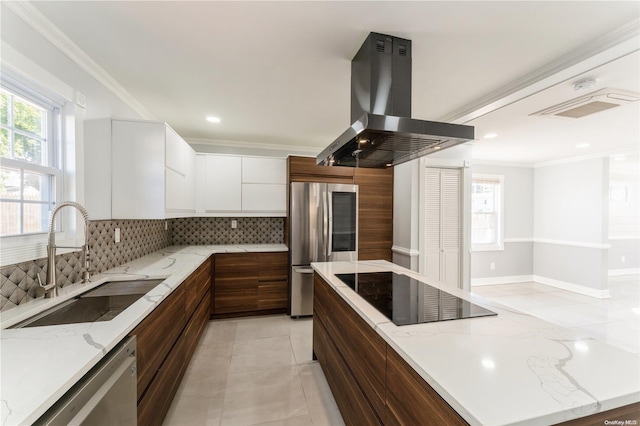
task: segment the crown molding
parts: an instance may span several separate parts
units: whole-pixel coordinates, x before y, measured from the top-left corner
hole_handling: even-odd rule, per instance
[[[579,156],[547,161],[543,162],[534,163],[533,168],[539,168],[582,161],[601,158],[607,158],[620,155],[627,155],[638,154],[638,149],[631,148],[629,149],[612,151],[596,153],[588,155]]]
[[[315,156],[325,148],[323,147],[313,147],[295,146],[283,144],[271,144],[255,142],[223,140],[199,138],[184,138],[190,145],[200,145],[235,148],[254,149],[266,150],[283,151],[289,152],[294,151],[298,153],[304,152],[310,155]]]
[[[626,24],[539,68],[517,79],[495,91],[491,92],[440,118],[436,121],[449,122],[459,124],[464,124],[530,96],[555,85],[625,56],[639,50],[638,43],[638,38],[640,34],[640,19],[636,18]]]
[[[34,6],[28,1],[7,1],[2,3],[5,5],[28,25],[69,58],[81,68],[118,97],[128,106],[143,118],[149,120],[155,120],[154,116],[136,99],[105,70],[47,18]]]
[[[533,168],[535,163],[521,162],[502,161],[496,160],[491,160],[471,159],[471,166],[477,165],[490,166],[508,167],[521,168]]]

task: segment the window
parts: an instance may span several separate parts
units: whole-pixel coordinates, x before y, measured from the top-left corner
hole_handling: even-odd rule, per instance
[[[2,160],[0,170],[0,237],[47,232],[48,228],[49,213],[57,199],[56,188],[61,172],[56,153],[58,145],[56,135],[60,114],[57,106],[28,91],[3,86],[0,90],[0,156]]]
[[[504,177],[500,175],[480,175],[474,174],[472,180],[472,230],[471,241],[473,250],[504,250],[503,235],[503,195]]]

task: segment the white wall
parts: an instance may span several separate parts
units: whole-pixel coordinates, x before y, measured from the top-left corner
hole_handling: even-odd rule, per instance
[[[602,297],[607,296],[608,216],[608,198],[609,162],[608,158],[596,158],[535,168],[534,177],[534,270],[537,282],[548,283]]]
[[[9,44],[23,55],[38,63],[49,72],[86,97],[85,119],[115,116],[125,118],[142,118],[137,113],[77,64],[17,16],[3,2],[1,6],[1,24],[2,30],[1,35],[2,41]]]
[[[472,173],[504,175],[504,250],[496,251],[476,251],[471,253],[471,276],[472,284],[524,281],[531,281],[533,274],[533,183],[534,169],[530,167],[522,167],[484,164],[474,162],[472,166]],[[491,263],[495,269],[491,270]]]
[[[611,246],[609,250],[609,275],[640,274],[640,162],[638,153],[621,156],[623,160],[614,160],[610,162],[610,188],[609,211],[609,242]]]

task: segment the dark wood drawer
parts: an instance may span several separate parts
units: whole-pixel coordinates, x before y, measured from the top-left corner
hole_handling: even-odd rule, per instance
[[[316,322],[314,316],[313,329],[313,343],[314,349],[346,425],[350,426],[377,425],[383,424],[370,404],[359,386],[357,380],[353,375],[329,336],[321,322]]]
[[[143,396],[138,403],[138,420],[137,424],[140,426],[155,425],[161,425],[169,409],[174,396],[178,388],[190,359],[186,355],[186,335],[183,334],[172,349],[169,355],[162,365],[153,381]]]
[[[310,157],[288,156],[288,174],[290,182],[317,182],[353,184],[354,169],[350,167],[335,167],[317,166],[315,157]]]
[[[185,282],[186,290],[186,303],[187,319],[191,316],[203,297],[211,288],[211,259],[207,259],[196,271],[195,270]]]
[[[282,309],[286,309],[287,305],[287,281],[276,281],[258,282],[258,309],[261,310]]]
[[[185,328],[184,334],[186,337],[186,358],[190,359],[195,351],[199,340],[209,319],[210,311],[211,298],[209,293],[206,293],[205,297],[201,301],[194,313],[190,321]]]
[[[349,368],[380,418],[384,421],[385,413],[385,383],[384,379],[386,359],[386,342],[356,313],[352,309],[319,275],[314,274],[314,289],[318,288],[318,298],[322,304],[327,306],[326,323],[329,336],[344,359]]]
[[[252,253],[224,253],[215,255],[215,280],[223,279],[230,280],[258,280],[258,263],[256,254]]]
[[[137,336],[137,362],[138,368],[137,377],[138,399],[142,397],[144,392],[181,333],[186,323],[185,308],[185,288],[182,284],[175,290],[129,334]]]
[[[256,311],[258,308],[258,284],[257,280],[247,279],[216,279],[215,284],[214,314],[234,313]]]
[[[386,401],[387,413],[385,421],[387,425],[425,425],[429,424],[440,425],[467,425],[468,423],[453,410],[431,386],[391,348],[388,348],[387,357],[386,386],[387,386]]]
[[[259,253],[258,257],[259,259],[259,281],[286,281],[288,278],[288,252],[270,252],[268,253]]]

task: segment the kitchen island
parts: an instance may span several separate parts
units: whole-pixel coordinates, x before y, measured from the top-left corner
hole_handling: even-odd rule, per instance
[[[604,424],[605,419],[635,425],[640,419],[640,360],[638,356],[458,289],[446,288],[404,268],[384,261],[314,263],[314,354],[318,358],[347,424],[408,424],[428,421],[433,424],[509,425],[547,425],[579,419],[576,424]],[[382,272],[390,271],[410,277],[497,313],[493,316],[398,326],[340,280],[335,274]],[[360,330],[357,334],[349,334],[354,327]]]
[[[284,244],[268,245],[190,246],[172,246],[94,276],[91,283],[68,285],[61,289],[58,297],[50,299],[40,298],[2,313],[0,344],[0,425],[23,425],[32,424],[108,353],[159,306],[180,288],[187,278],[215,253],[272,252],[288,251]],[[34,315],[98,286],[107,280],[142,278],[164,278],[162,282],[110,321],[12,329],[8,328]]]

